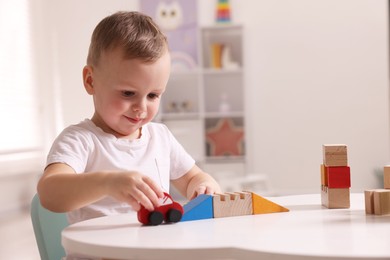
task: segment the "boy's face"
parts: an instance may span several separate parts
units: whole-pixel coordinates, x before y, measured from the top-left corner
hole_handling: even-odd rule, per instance
[[[165,90],[168,80],[170,72],[170,57],[168,52],[155,62],[151,63],[146,63],[138,59],[125,60],[123,56],[121,48],[116,48],[115,50],[102,53],[98,66],[92,67],[86,66],[83,72],[85,88],[89,94],[93,95],[95,111],[92,121],[106,132],[114,135],[119,138],[125,137],[132,139],[137,138],[139,134],[138,129],[153,119],[157,113],[162,95]]]

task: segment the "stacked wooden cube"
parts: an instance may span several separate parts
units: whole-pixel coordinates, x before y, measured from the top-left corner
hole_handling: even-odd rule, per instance
[[[365,206],[366,214],[385,215],[390,214],[390,165],[386,166],[384,166],[384,189],[377,189],[365,190]]]
[[[350,167],[348,166],[347,151],[347,146],[343,144],[323,144],[323,164],[321,164],[321,199],[322,205],[328,208],[350,208],[350,190],[351,184],[350,171]]]

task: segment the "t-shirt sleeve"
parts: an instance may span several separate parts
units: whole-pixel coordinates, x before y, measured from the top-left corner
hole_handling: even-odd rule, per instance
[[[88,155],[92,147],[87,137],[82,134],[82,129],[78,129],[77,127],[68,127],[57,137],[52,146],[48,154],[47,159],[46,166],[55,163],[63,163],[68,165],[73,168],[76,173],[84,173],[88,159]]]

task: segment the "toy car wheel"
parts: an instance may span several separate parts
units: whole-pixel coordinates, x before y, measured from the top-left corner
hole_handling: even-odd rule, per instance
[[[167,222],[178,222],[180,221],[182,217],[182,213],[178,210],[174,209],[172,209],[168,211],[167,216]]]
[[[150,213],[149,218],[149,224],[152,225],[158,225],[162,223],[164,219],[164,217],[162,213],[157,211],[154,211]]]

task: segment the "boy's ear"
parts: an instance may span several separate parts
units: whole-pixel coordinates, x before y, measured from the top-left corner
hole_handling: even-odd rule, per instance
[[[87,65],[83,68],[83,80],[84,86],[88,94],[90,94],[90,95],[94,94],[93,79],[93,70],[91,66]]]

